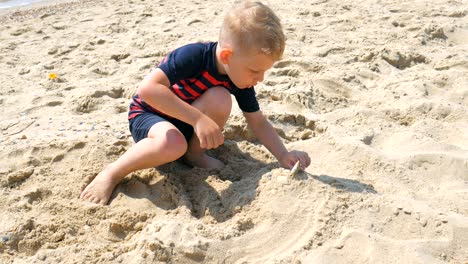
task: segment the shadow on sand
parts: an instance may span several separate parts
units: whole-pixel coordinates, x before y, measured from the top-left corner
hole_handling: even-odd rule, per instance
[[[231,218],[245,206],[250,204],[258,197],[257,188],[262,175],[280,166],[277,162],[267,163],[258,160],[239,149],[236,143],[221,147],[216,156],[226,164],[225,168],[219,170],[209,169],[191,168],[179,162],[174,162],[163,166],[149,173],[146,178],[159,178],[158,182],[146,180],[134,175],[125,183],[120,185],[128,185],[117,189],[114,194],[113,199],[119,193],[138,199],[149,199],[156,207],[166,210],[173,210],[185,205],[194,217],[199,218],[207,217],[219,222],[223,222]],[[306,181],[311,179],[319,181],[334,188],[357,193],[377,193],[373,186],[354,180],[326,175],[313,175],[304,171],[296,174],[296,180]],[[127,187],[132,183],[132,188]]]
[[[343,178],[326,175],[314,175],[304,172],[297,176],[302,177],[306,179],[311,178],[317,180],[334,188],[342,190],[349,192],[358,192],[360,193],[365,192],[369,193],[376,194],[377,192],[372,185],[359,182],[360,181]]]

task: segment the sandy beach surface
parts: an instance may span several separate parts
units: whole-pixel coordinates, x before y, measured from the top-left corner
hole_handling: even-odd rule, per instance
[[[288,171],[280,168],[272,155],[254,139],[236,105],[225,129],[225,144],[211,153],[227,164],[223,170],[191,169],[177,162],[131,174],[117,187],[108,206],[96,205],[79,200],[79,194],[95,175],[133,144],[128,128],[127,115],[128,104],[142,78],[170,51],[182,45],[199,41],[215,41],[228,2],[193,0],[187,1],[110,0],[106,1],[79,1],[17,12],[10,11],[0,17],[0,221],[0,263],[386,263],[468,263],[468,3],[464,0],[436,1],[330,0],[288,1],[270,0],[269,4],[282,20],[288,40],[284,58],[276,63],[256,90],[262,109],[277,129],[289,149],[308,151],[312,165],[294,178],[287,178]]]

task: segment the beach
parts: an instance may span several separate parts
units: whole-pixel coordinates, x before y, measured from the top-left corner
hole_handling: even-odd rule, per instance
[[[80,193],[97,174],[134,144],[127,122],[128,106],[141,80],[172,50],[188,43],[216,41],[223,16],[233,1],[114,0],[104,1],[82,0],[9,11],[0,14],[0,128],[0,263],[391,263],[468,263],[468,6],[466,1],[403,1],[271,0],[267,2],[281,19],[287,39],[285,53],[255,88],[261,109],[277,130],[287,148],[306,151],[313,161],[308,168],[292,177],[254,137],[234,99],[232,113],[224,129],[225,144],[208,152],[227,164],[222,170],[191,168],[176,162],[130,174],[116,188],[107,207],[79,200]]]

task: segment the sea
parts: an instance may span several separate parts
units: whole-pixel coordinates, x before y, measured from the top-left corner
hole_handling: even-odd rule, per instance
[[[8,11],[12,9],[26,8],[31,7],[34,5],[43,5],[48,4],[52,2],[56,3],[59,2],[68,2],[65,0],[37,0],[0,0],[0,12],[4,11]]]

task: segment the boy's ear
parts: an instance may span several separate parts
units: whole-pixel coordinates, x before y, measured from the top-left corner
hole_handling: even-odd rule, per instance
[[[229,61],[233,54],[233,51],[231,49],[227,48],[222,48],[221,52],[220,53],[220,58],[222,63],[224,64],[228,64]]]

